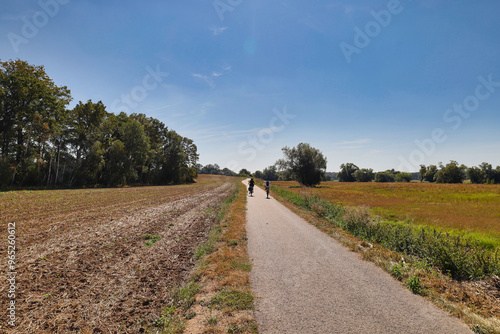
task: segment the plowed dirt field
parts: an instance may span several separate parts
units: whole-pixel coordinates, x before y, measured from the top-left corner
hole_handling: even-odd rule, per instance
[[[139,333],[159,319],[171,295],[172,288],[183,281],[194,264],[193,253],[197,245],[206,239],[220,205],[236,189],[232,179],[218,177],[201,177],[197,184],[182,186],[84,190],[34,191],[0,193],[0,205],[3,213],[0,234],[4,246],[8,236],[7,223],[16,223],[16,327],[7,325],[8,283],[0,284],[0,333]],[[2,277],[7,273],[7,246],[1,248]]]

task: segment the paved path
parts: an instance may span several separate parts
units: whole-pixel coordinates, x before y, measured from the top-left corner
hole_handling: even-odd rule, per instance
[[[256,186],[254,196],[248,198],[247,228],[248,234],[248,250],[253,263],[251,274],[252,285],[256,298],[256,316],[261,333],[299,333],[303,334],[318,333],[426,333],[452,334],[472,333],[466,326],[418,296],[414,295],[388,274],[371,263],[362,260],[355,254],[309,224],[273,199],[266,199],[265,192]]]

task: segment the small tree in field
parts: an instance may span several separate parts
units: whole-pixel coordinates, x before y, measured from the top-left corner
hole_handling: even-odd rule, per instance
[[[326,159],[319,150],[310,146],[310,144],[305,143],[301,143],[293,148],[286,147],[282,148],[285,158],[278,161],[277,164],[291,175],[293,179],[297,181],[301,184],[310,187],[319,184],[326,170]]]

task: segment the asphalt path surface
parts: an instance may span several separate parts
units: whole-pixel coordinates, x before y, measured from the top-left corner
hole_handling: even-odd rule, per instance
[[[305,221],[272,198],[267,199],[264,191],[256,186],[253,197],[248,197],[247,214],[248,251],[253,263],[251,274],[252,287],[256,298],[256,308],[255,313],[260,333],[357,333],[432,333],[447,334],[472,333],[464,324],[440,310],[419,296],[413,294],[380,268],[366,261]]]

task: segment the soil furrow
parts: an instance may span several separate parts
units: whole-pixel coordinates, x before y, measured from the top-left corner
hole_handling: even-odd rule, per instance
[[[144,324],[151,324],[161,317],[162,308],[169,300],[172,287],[181,282],[194,264],[192,257],[194,247],[205,239],[215,219],[214,214],[221,203],[235,187],[226,182],[216,187],[198,188],[188,196],[168,198],[164,203],[139,209],[132,214],[111,218],[107,215],[102,215],[95,221],[72,219],[73,223],[63,222],[64,228],[47,229],[39,238],[36,230],[25,236],[23,249],[18,256],[18,272],[17,281],[19,286],[18,307],[19,320],[16,333],[137,333]],[[6,297],[4,292],[0,298]]]

